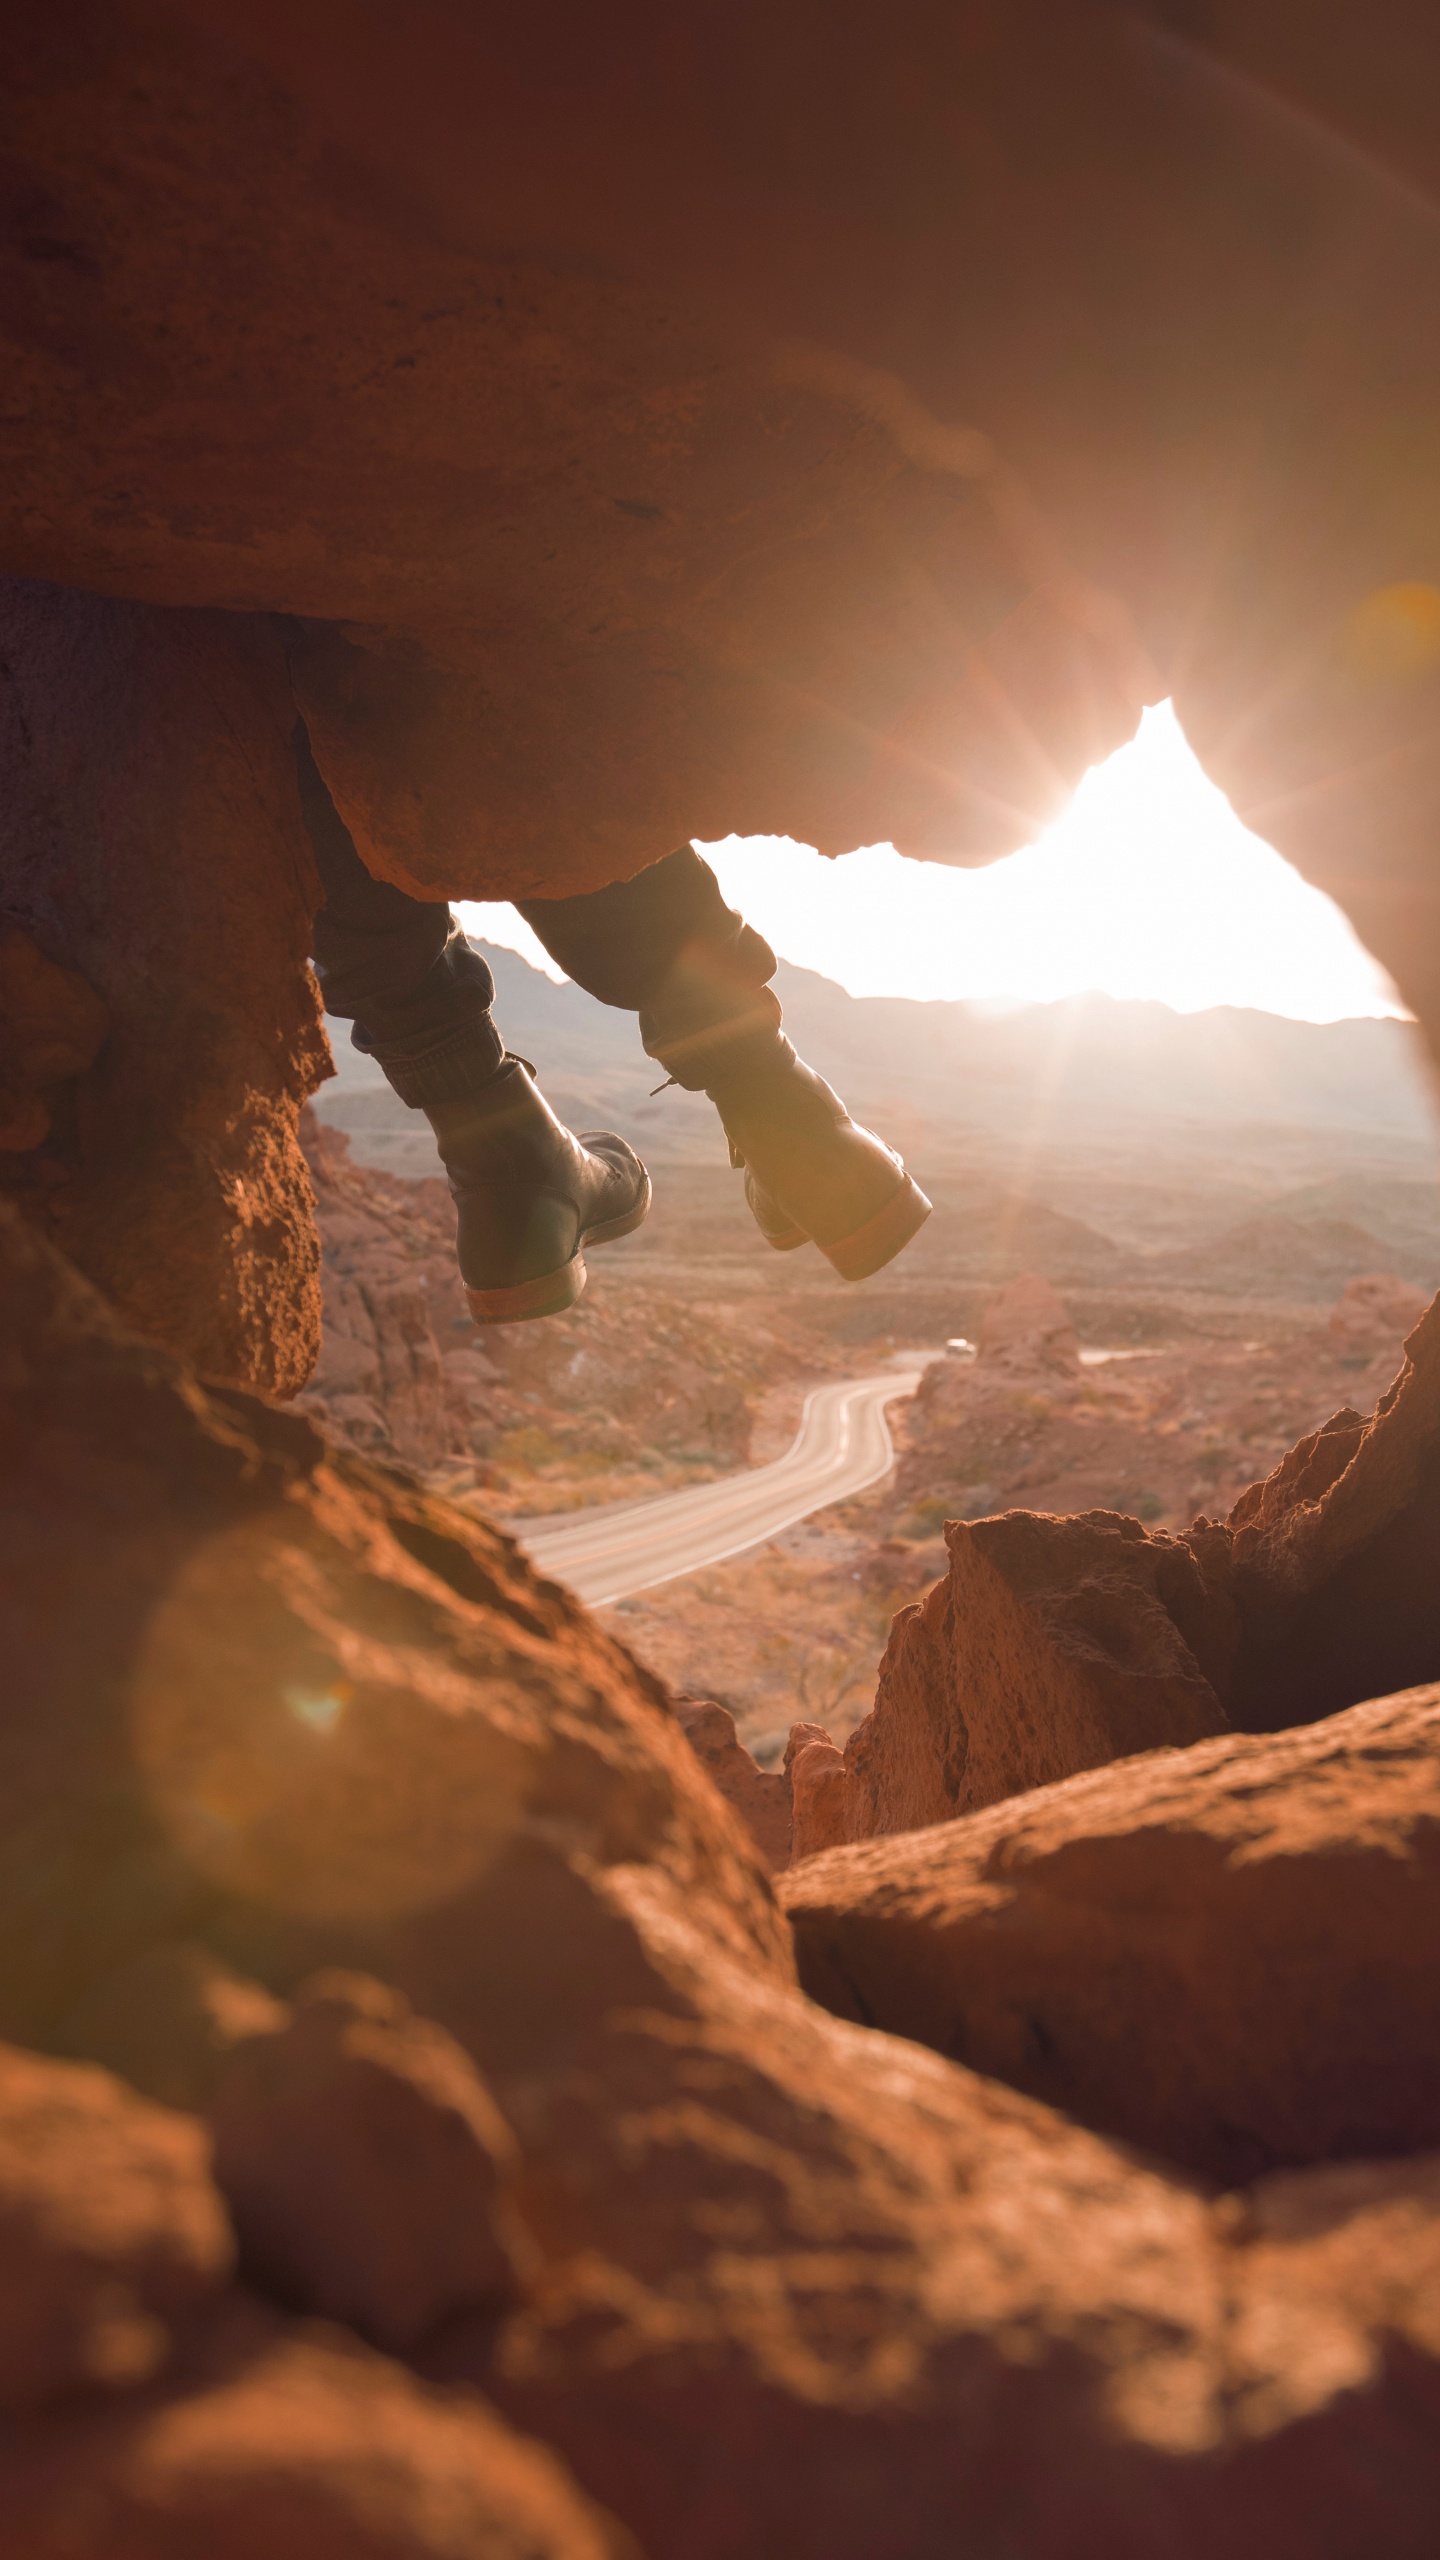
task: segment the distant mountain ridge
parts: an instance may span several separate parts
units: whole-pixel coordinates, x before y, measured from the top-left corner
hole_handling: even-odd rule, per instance
[[[1029,1267],[1065,1288],[1197,1289],[1322,1303],[1363,1271],[1392,1271],[1430,1289],[1440,1277],[1440,1211],[1435,1123],[1416,1031],[1404,1022],[1362,1019],[1321,1026],[1233,1008],[1193,1015],[1096,996],[1002,1012],[978,1004],[854,998],[820,975],[782,964],[776,982],[797,1047],[910,1162],[935,1200],[936,1214],[904,1259],[903,1284],[960,1278],[989,1282]],[[727,1251],[758,1251],[709,1102],[674,1088],[656,1093],[660,1071],[641,1051],[635,1019],[547,978],[510,950],[482,945],[497,980],[497,1016],[510,1048],[535,1062],[550,1101],[576,1128],[617,1127],[657,1168],[662,1196],[728,1203]],[[337,1077],[316,1100],[321,1116],[348,1131],[359,1160],[411,1178],[441,1171],[424,1115],[408,1111],[336,1026]]]
[[[1101,1137],[1166,1142],[1230,1130],[1368,1133],[1417,1154],[1417,1167],[1435,1148],[1435,1123],[1418,1032],[1409,1023],[1369,1018],[1319,1025],[1231,1007],[1182,1016],[1159,1004],[1087,996],[1002,1012],[973,1002],[854,997],[822,975],[781,963],[775,982],[795,1045],[856,1106],[918,1115],[936,1134],[1057,1144]],[[498,1021],[511,1048],[533,1059],[556,1106],[637,1121],[655,1153],[688,1156],[708,1144],[713,1123],[702,1100],[673,1091],[654,1096],[660,1072],[643,1054],[633,1016],[602,1006],[573,984],[557,985],[510,950],[480,944],[496,976]],[[413,1125],[413,1114],[395,1121],[379,1071],[340,1037],[335,1048],[340,1081],[321,1098],[321,1112],[350,1128]],[[376,1098],[373,1114],[354,1109],[367,1092]]]

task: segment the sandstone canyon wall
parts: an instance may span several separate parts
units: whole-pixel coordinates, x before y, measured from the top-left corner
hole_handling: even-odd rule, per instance
[[[1433,1697],[1391,1703],[1276,1745],[1203,1745],[1036,1797],[972,1843],[965,1823],[919,1837],[945,1857],[928,1916],[911,1901],[894,1950],[872,1963],[850,1861],[890,1857],[907,1891],[913,1840],[807,1862],[794,1907],[808,1971],[822,1906],[855,1905],[839,1964],[906,2032],[881,2034],[805,2000],[764,1869],[648,1677],[494,1533],[388,1472],[328,1452],[308,1421],[234,1389],[206,1393],[175,1357],[129,1333],[32,1228],[0,1227],[5,1343],[0,1626],[10,1681],[3,1741],[0,2203],[10,2280],[0,2312],[0,2549],[9,2557],[290,2554],[729,2560],[759,2548],[811,2560],[927,2560],[961,2536],[977,2554],[1353,2557],[1376,2547],[1417,2560],[1432,2547],[1440,2377],[1432,1998]],[[1125,1940],[1127,1845],[1168,1865],[1172,1919],[1107,2002],[1075,1950]],[[1259,2128],[1242,2195],[1219,2198],[1193,2175],[1196,2065],[1209,2106]],[[1166,1974],[1206,1930],[1185,1993],[1246,2030],[1201,2064]],[[1007,2088],[1006,2020],[1019,1998],[1063,2105]],[[924,2050],[931,2014],[957,1982],[980,2068]],[[1345,2083],[1398,2020],[1421,2039],[1409,2069]],[[1373,1881],[1360,1933],[1339,1925],[1333,1879],[1357,1854]],[[1076,1898],[1088,1938],[1046,1925],[1055,1888]],[[1090,2112],[1153,2144],[1150,2159],[1075,2120]],[[1255,1931],[1286,1976],[1255,1983]],[[1007,1888],[1029,1925],[986,1925]],[[1297,1965],[1326,1997],[1285,2003]]]
[[[0,1271],[0,2242],[0,2553],[4,2560],[602,2560],[934,2560],[1154,2560],[1430,2560],[1440,2497],[1433,1694],[1349,1702],[1435,1670],[1436,1313],[1374,1420],[1342,1414],[1223,1522],[1166,1540],[1113,1516],[962,1524],[941,1592],[900,1623],[868,1742],[846,1759],[802,1728],[790,1760],[795,1846],[904,1821],[929,1827],[802,1862],[778,1907],[784,1785],[757,1793],[713,1715],[677,1719],[660,1685],[494,1531],[236,1381],[293,1391],[315,1351],[318,1269],[296,1115],[326,1063],[304,957],[314,894],[288,762],[295,707],[376,870],[434,894],[555,893],[625,875],[684,835],[753,827],[974,860],[1019,842],[1167,685],[1217,775],[1349,910],[1436,1034],[1436,407],[1427,12],[1260,9],[1126,14],[1034,6],[542,15],[59,0],[6,26],[0,536],[5,592]],[[882,1783],[865,1751],[911,1698],[929,1725]]]
[[[967,862],[1024,842],[1167,689],[1214,774],[1299,865],[1338,896],[1431,1028],[1440,1021],[1434,832],[1440,607],[1434,539],[1440,410],[1431,146],[1413,111],[1432,59],[1428,13],[1394,0],[1374,23],[1335,0],[1297,31],[1282,0],[1245,13],[1027,6],[725,12],[656,23],[640,0],[596,43],[584,12],[470,22],[430,0],[404,20],[267,0],[66,0],[5,30],[5,226],[0,241],[0,564],[9,574],[233,621],[167,625],[162,651],[200,650],[250,773],[234,790],[195,747],[183,795],[162,680],[135,685],[124,716],[132,824],[227,887],[236,950],[277,937],[270,990],[241,1000],[268,1074],[231,1064],[202,1139],[186,1136],[157,1018],[150,1082],[168,1093],[160,1152],[214,1151],[290,1268],[292,1351],[255,1341],[243,1240],[208,1341],[163,1295],[143,1222],[127,1246],[118,1209],[69,1221],[69,1247],[107,1288],[127,1260],[126,1309],[214,1365],[293,1385],[314,1318],[287,1116],[315,1069],[295,1051],[273,1123],[259,1102],[298,1039],[297,914],[271,724],[283,680],[367,861],[381,874],[440,895],[556,893],[626,875],[689,835],[784,831],[838,853],[861,841]],[[44,956],[85,976],[79,924],[53,913]]]

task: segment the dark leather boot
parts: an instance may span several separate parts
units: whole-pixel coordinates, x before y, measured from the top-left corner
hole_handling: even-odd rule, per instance
[[[528,1062],[507,1054],[493,1079],[464,1099],[425,1104],[458,1207],[458,1262],[471,1313],[478,1324],[512,1323],[556,1314],[576,1303],[586,1286],[585,1248],[630,1234],[645,1220],[652,1192],[645,1165],[622,1139],[610,1133],[572,1134],[549,1109]]]
[[[843,1278],[858,1281],[880,1270],[900,1252],[930,1215],[932,1204],[906,1171],[901,1159],[871,1132],[854,1122],[831,1087],[802,1061],[779,1028],[687,1040],[681,1052],[652,1051],[688,1089],[704,1089],[715,1103],[730,1143],[732,1163],[745,1168],[747,1200],[766,1240],[777,1250],[792,1250],[812,1239]]]

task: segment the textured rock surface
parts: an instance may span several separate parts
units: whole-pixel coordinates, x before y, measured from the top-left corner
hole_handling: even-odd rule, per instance
[[[1440,1690],[1363,1704],[1336,1718],[1277,1737],[1229,1737],[1095,1771],[953,1824],[849,1848],[800,1868],[784,1887],[804,1987],[837,2012],[910,2036],[1224,2183],[1279,2165],[1440,2146]]]
[[[339,2332],[290,2330],[251,2309],[236,2310],[195,2355],[181,2385],[162,2394],[138,2393],[108,2410],[67,2413],[0,2447],[0,2553],[4,2560],[252,2560],[262,2551],[271,2560],[639,2560],[628,2536],[583,2498],[547,2449],[521,2441],[472,2395],[440,2395]]]
[[[1401,1372],[1368,1419],[1346,1408],[1290,1451],[1270,1477],[1243,1494],[1224,1524],[1201,1519],[1179,1538],[1106,1512],[1063,1518],[1023,1512],[946,1525],[949,1575],[895,1620],[872,1711],[846,1743],[843,1811],[833,1810],[830,1840],[861,1839],[942,1821],[1133,1752],[1180,1745],[1230,1728],[1274,1731],[1440,1675],[1440,1591],[1427,1564],[1440,1534],[1440,1301],[1433,1302],[1409,1339]]]
[[[825,290],[788,316],[755,310],[760,239],[778,249],[768,185],[739,189],[698,119],[717,70],[704,44],[587,141],[562,98],[535,123],[536,88],[554,84],[523,34],[491,28],[479,53],[430,7],[401,46],[333,24],[322,5],[265,26],[258,12],[108,10],[69,0],[54,29],[14,31],[9,48],[19,222],[7,269],[6,352],[26,428],[3,452],[20,481],[0,520],[0,553],[28,571],[169,602],[285,610],[315,751],[364,852],[390,874],[474,896],[567,890],[631,871],[687,836],[765,825],[840,845],[936,833],[998,851],[1057,803],[1057,788],[1130,731],[1136,707],[1109,630],[989,476],[985,439],[953,437],[934,468],[905,468],[905,437],[801,356],[777,363],[775,336],[818,335]],[[702,241],[662,276],[654,221],[697,152],[712,162],[707,208],[724,274]],[[605,240],[638,169],[669,165],[652,212]],[[775,84],[781,69],[758,21],[726,40],[732,68],[754,47]],[[77,369],[95,388],[79,422],[71,391]],[[616,44],[654,60],[640,23]],[[874,91],[863,41],[848,75]]]
[[[318,1348],[320,1304],[311,1193],[295,1134],[300,1103],[329,1067],[306,957],[317,891],[298,811],[283,660],[265,626],[220,615],[182,615],[0,580],[0,864],[5,909],[67,988],[70,1040],[47,1060],[29,1050],[30,1087],[44,1107],[22,1150],[0,1156],[0,1184],[141,1331],[172,1345],[206,1371],[287,1392],[302,1383]],[[54,975],[37,985],[31,964],[22,987],[0,974],[11,1039],[27,1053],[26,1011],[55,989]]]
[[[1218,1540],[1189,1542],[1147,1532],[1137,1523],[1104,1512],[1065,1519],[1014,1511],[992,1520],[947,1525],[950,1575],[897,1618],[881,1669],[875,1708],[846,1745],[849,1838],[861,1838],[941,1820],[1135,1751],[1187,1744],[1227,1728],[1216,1686],[1228,1629],[1210,1582]]]
[[[560,1321],[476,1330],[455,1263],[455,1206],[443,1181],[394,1177],[353,1160],[346,1135],[307,1112],[300,1132],[315,1188],[321,1242],[324,1321],[320,1360],[298,1403],[334,1436],[360,1452],[480,1484],[491,1497],[486,1506],[525,1512],[596,1498],[597,1478],[638,1498],[662,1488],[653,1470],[708,1456],[717,1467],[743,1466],[748,1459],[754,1407],[770,1382],[789,1378],[810,1350],[800,1329],[762,1320],[730,1333],[665,1287],[619,1298],[592,1282],[581,1305]]]
[[[5,225],[0,226],[0,566],[88,592],[37,646],[33,587],[8,635],[3,767],[22,862],[45,861],[15,912],[45,956],[93,985],[116,1027],[50,1138],[35,1209],[134,1322],[218,1372],[289,1391],[315,1350],[314,1260],[292,1114],[319,1070],[298,969],[312,897],[282,750],[296,688],[337,801],[374,869],[431,893],[552,894],[628,874],[687,836],[758,830],[977,860],[1026,840],[1167,687],[1217,777],[1349,911],[1433,1033],[1440,1022],[1434,811],[1440,628],[1414,529],[1431,521],[1440,381],[1429,360],[1437,293],[1424,199],[1383,181],[1367,151],[1434,173],[1412,106],[1431,78],[1427,12],[1396,0],[1379,46],[1335,0],[1299,46],[1284,1],[1207,12],[1200,39],[1236,77],[1173,80],[1148,13],[1039,0],[1017,15],[916,0],[897,24],[800,0],[685,22],[662,46],[623,8],[594,79],[585,27],[539,36],[524,15],[469,29],[442,0],[358,28],[337,1],[61,0],[6,27]],[[1288,94],[1364,148],[1323,149],[1302,115],[1269,114],[1279,60]],[[1257,366],[1286,377],[1261,462],[1252,434]],[[33,1153],[49,1103],[22,1086],[8,1125]],[[185,609],[162,625],[101,595]]]
[[[430,2381],[476,2384],[557,2450],[656,2560],[732,2560],[759,2547],[810,2560],[925,2554],[963,2535],[977,2552],[1074,2560],[1087,2551],[1302,2560],[1319,2548],[1427,2554],[1440,2483],[1426,2271],[1434,2200],[1426,2180],[1326,2203],[1323,2246],[1301,2196],[1263,2243],[1195,2191],[1031,2099],[910,2044],[831,2017],[801,1997],[762,1867],[643,1674],[487,1531],[375,1469],[327,1459],[308,1423],[238,1393],[203,1395],[169,1356],[129,1339],[25,1226],[6,1228],[7,1496],[3,1638],[11,1679],[0,1847],[6,2021],[68,2018],[126,1956],[182,1932],[282,1995],[320,1959],[357,1954],[461,2042],[493,2088],[519,2147],[518,2199],[539,2253],[525,2299],[506,2316],[444,2321],[414,2352]],[[220,2314],[168,2377],[103,2413],[76,2404],[0,2447],[0,2551],[177,2552],[507,2552],[474,2403],[440,2404],[381,2362],[264,2326],[237,2338]],[[1330,2352],[1296,2359],[1321,2304]]]
[[[1440,1590],[1431,1567],[1440,1528],[1440,1304],[1437,1299],[1407,1341],[1404,1367],[1366,1424],[1340,1414],[1311,1451],[1303,1443],[1264,1486],[1231,1512],[1233,1587],[1244,1633],[1232,1670],[1228,1700],[1233,1724],[1269,1728],[1338,1709],[1359,1699],[1440,1677]]]
[[[102,1976],[163,1938],[198,1937],[242,1973],[283,1991],[324,1959],[444,1966],[516,1895],[528,1912],[490,1986],[517,2014],[582,1995],[587,1965],[627,1964],[634,1934],[611,1902],[611,1876],[638,1856],[686,1901],[714,1902],[714,1926],[788,1974],[783,1934],[757,1862],[666,1713],[657,1686],[553,1587],[537,1584],[508,1540],[357,1460],[330,1465],[312,1424],[238,1393],[205,1397],[169,1355],[128,1338],[32,1231],[12,1220],[4,1227],[5,1390],[3,1627],[12,1702],[4,1742],[0,2020],[23,2035],[61,2025]]]
[[[824,1726],[801,1721],[791,1727],[784,1755],[784,1774],[789,1783],[792,1803],[792,1857],[801,1859],[847,1838],[849,1788],[843,1755]]]
[[[1175,655],[1185,722],[1226,783],[1341,897],[1424,1014],[1434,992],[1434,656],[1414,527],[1429,522],[1440,389],[1428,356],[1433,320],[1431,20],[1421,0],[1393,0],[1382,35],[1330,0],[1298,39],[1286,0],[1186,19],[1199,75],[1171,77],[1172,12],[911,6],[897,22],[799,0],[689,21],[657,46],[643,10],[620,12],[600,49],[582,19],[463,26],[437,1],[359,26],[331,0],[291,8],[64,4],[7,31],[12,163],[3,279],[7,410],[0,552],[17,570],[167,602],[280,610],[328,622],[302,675],[321,758],[366,849],[398,871],[469,895],[576,886],[635,867],[692,830],[771,829],[839,847],[879,839],[962,854],[1018,842],[1173,671],[1137,672],[1126,607],[1155,655]],[[1262,453],[1253,430],[1257,366],[1283,379]]]
[[[233,2246],[225,2212],[211,2180],[204,2131],[194,2120],[147,2104],[98,2069],[54,2062],[12,2047],[0,2048],[0,2407],[11,2416],[81,2392],[118,2390],[147,2381],[171,2359],[174,2327],[221,2290],[231,2274]]]
[[[451,2314],[501,2306],[515,2295],[529,2248],[509,2197],[517,2161],[510,2133],[466,2055],[433,2022],[415,2017],[399,1994],[368,1977],[330,1971],[300,1987],[290,2019],[237,2048],[211,2106],[215,2176],[232,2212],[246,2272],[280,2300],[347,2322],[381,2346],[404,2352]]]
[[[770,1872],[778,1872],[788,1864],[791,1853],[791,1793],[786,1774],[761,1769],[749,1751],[737,1739],[735,1719],[729,1709],[709,1700],[681,1699],[677,1704],[677,1715],[691,1747],[719,1791],[744,1822]]]
[[[288,2011],[262,1985],[238,1975],[197,1940],[160,1940],[99,1977],[50,2035],[56,2049],[93,2058],[148,2095],[169,2106],[203,2112],[213,2098],[236,2047],[254,2036],[276,2033],[285,2023]]]
[[[56,1107],[63,1107],[64,1092],[92,1065],[110,1027],[106,1006],[79,975],[46,959],[31,935],[16,924],[0,921],[0,1153],[26,1153],[41,1144],[53,1130]]]

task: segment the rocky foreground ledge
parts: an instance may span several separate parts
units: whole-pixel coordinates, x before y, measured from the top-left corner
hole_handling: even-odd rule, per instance
[[[1400,1591],[1429,1476],[1434,1392],[1423,1342],[1380,1420],[1396,1541],[1355,1536],[1357,1446],[1300,1457],[1256,1649],[1209,1735],[801,1863],[785,1881],[808,1998],[765,1861],[706,1773],[655,1681],[496,1534],[256,1397],[209,1388],[118,1323],[32,1230],[2,1230],[5,1719],[0,1756],[0,2560],[593,2560],[932,2560],[1215,2560],[1430,2560],[1440,2482],[1440,1940],[1435,1925],[1440,1706],[1428,1690],[1301,1724],[1294,1676],[1272,1737],[1228,1734],[1290,1630],[1311,1649],[1349,1591],[1343,1680],[1363,1673],[1366,1599]],[[1045,1606],[1068,1657],[1087,1660],[1074,1613]],[[953,1733],[954,1691],[932,1700],[934,1735]]]

